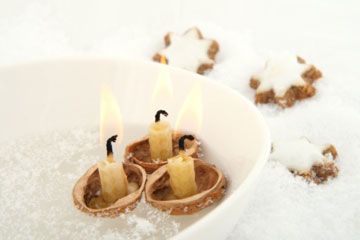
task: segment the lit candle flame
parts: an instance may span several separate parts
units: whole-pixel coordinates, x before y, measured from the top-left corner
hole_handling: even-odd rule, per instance
[[[161,64],[167,64],[166,57],[165,56],[161,56],[160,61]]]
[[[172,101],[173,93],[173,88],[169,73],[168,68],[164,67],[161,67],[154,90],[152,96],[152,100],[151,105],[152,103],[153,112],[157,110],[162,108],[166,109],[170,106],[165,106],[168,104]],[[162,64],[166,64],[166,59],[163,55],[160,61]]]
[[[185,101],[178,115],[175,128],[176,131],[183,131],[195,134],[198,134],[200,131],[202,126],[203,116],[202,90],[202,86],[200,82],[196,82],[193,86],[185,100]]]
[[[117,140],[117,144],[120,144],[123,137],[123,123],[121,114],[116,100],[108,86],[103,86],[101,91],[100,114],[101,112],[100,119],[100,143],[102,147],[106,147],[106,142],[108,138],[114,135],[118,135]]]

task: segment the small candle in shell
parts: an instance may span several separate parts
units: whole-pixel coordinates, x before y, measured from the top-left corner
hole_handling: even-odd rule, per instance
[[[155,122],[150,125],[149,130],[149,140],[151,159],[154,161],[165,161],[173,156],[172,135],[172,130],[169,122],[160,119],[160,115],[168,116],[167,112],[163,110],[158,110],[155,116]]]
[[[101,196],[105,202],[109,204],[113,203],[117,200],[127,195],[128,193],[128,183],[126,175],[122,164],[114,161],[112,148],[111,144],[116,141],[117,135],[115,135],[108,139],[106,147],[107,147],[107,159],[104,160],[98,163],[98,167],[99,171],[101,186]]]
[[[73,198],[75,206],[82,211],[96,216],[107,217],[113,217],[117,216],[121,213],[125,213],[135,208],[137,203],[140,199],[145,186],[146,176],[145,170],[140,166],[133,164],[123,164],[115,161],[113,156],[112,143],[116,141],[117,135],[115,135],[107,140],[106,149],[107,147],[107,158],[92,166],[76,183],[73,190]]]
[[[195,175],[194,160],[191,156],[188,156],[185,152],[185,139],[194,141],[194,137],[191,135],[183,135],[179,140],[179,149],[180,151],[178,155],[172,158],[168,159],[167,167],[167,171],[170,177],[170,185],[172,189],[174,196],[179,199],[189,197],[197,193],[197,187],[195,179]]]

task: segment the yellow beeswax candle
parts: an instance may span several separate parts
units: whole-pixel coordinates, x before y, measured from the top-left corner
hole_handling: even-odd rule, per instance
[[[123,168],[122,164],[115,162],[109,162],[105,160],[98,163],[99,172],[100,176],[101,184],[101,194],[104,200],[108,203],[112,203],[121,198],[127,195],[127,178]]]
[[[169,158],[173,156],[172,137],[172,131],[171,127],[169,123],[160,119],[161,114],[167,117],[168,113],[163,110],[159,110],[155,116],[155,122],[150,125],[149,130],[149,140],[151,159],[154,161],[165,161]]]
[[[190,135],[185,135],[179,139],[179,144],[180,154],[172,158],[168,159],[167,168],[168,173],[170,177],[170,185],[174,194],[178,198],[185,198],[193,195],[197,193],[197,187],[195,179],[194,159],[190,156],[186,155],[184,148],[184,143],[185,139],[194,140],[194,137]]]
[[[103,199],[106,203],[113,203],[119,199],[127,195],[128,191],[128,186],[127,177],[122,164],[114,161],[112,149],[111,142],[115,142],[117,135],[116,135],[108,139],[107,144],[107,159],[102,161],[98,163],[98,168],[100,177],[101,187],[101,195]]]

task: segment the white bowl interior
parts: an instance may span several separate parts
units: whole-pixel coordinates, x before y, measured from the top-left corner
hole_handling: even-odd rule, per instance
[[[255,179],[266,159],[269,151],[269,134],[265,123],[262,117],[253,105],[234,91],[202,76],[173,68],[169,68],[159,64],[105,59],[68,59],[11,66],[0,68],[0,108],[2,113],[0,120],[1,131],[0,142],[5,142],[13,138],[18,138],[25,135],[35,135],[55,130],[77,128],[87,126],[97,126],[99,117],[99,88],[104,83],[108,83],[119,103],[125,124],[124,140],[122,146],[146,134],[148,124],[153,120],[154,108],[151,104],[151,96],[161,68],[165,68],[169,71],[173,86],[173,101],[166,103],[167,109],[170,114],[169,119],[173,125],[186,96],[195,81],[202,82],[203,90],[203,124],[199,136],[203,144],[207,158],[221,168],[226,174],[229,181],[229,189],[224,200],[214,210],[207,214],[207,220],[197,221],[203,214],[192,217],[181,217],[191,226],[186,229],[187,233],[195,234],[205,227],[210,227],[211,221],[221,216],[221,211],[230,213],[233,206],[239,198],[247,198],[244,189]],[[236,220],[231,220],[230,226]]]

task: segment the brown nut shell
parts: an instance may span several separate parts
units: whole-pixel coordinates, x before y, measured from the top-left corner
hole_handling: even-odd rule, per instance
[[[144,138],[131,144],[126,147],[124,159],[125,163],[132,163],[137,164],[143,167],[147,173],[151,173],[167,163],[167,161],[155,162],[151,159],[149,143],[149,137],[144,137]],[[196,140],[189,142],[185,142],[185,146],[187,154],[195,158],[199,157],[200,151],[199,142]],[[179,150],[178,143],[179,138],[184,134],[178,132],[174,132],[172,138],[173,136],[173,152],[174,156],[178,154]]]
[[[221,171],[213,165],[205,162],[199,159],[194,159],[195,172],[196,176],[196,182],[198,190],[198,193],[190,197],[179,199],[174,199],[168,200],[172,193],[166,166],[161,167],[148,177],[145,189],[146,201],[155,207],[163,211],[169,211],[171,215],[190,215],[203,209],[220,200],[224,195],[226,187],[226,179]]]
[[[125,163],[124,165],[124,169],[128,179],[128,182],[133,182],[137,183],[139,187],[136,191],[131,193],[124,197],[119,199],[108,207],[99,209],[91,208],[88,205],[91,199],[97,196],[101,188],[100,178],[97,164],[94,165],[78,180],[73,189],[73,200],[76,207],[80,210],[91,215],[103,217],[115,217],[126,211],[132,210],[136,207],[137,203],[140,199],[145,186],[146,178],[146,172],[142,167],[135,164]]]

